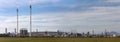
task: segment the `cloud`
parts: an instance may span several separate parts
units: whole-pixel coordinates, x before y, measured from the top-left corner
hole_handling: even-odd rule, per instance
[[[120,6],[116,6],[114,7],[93,7],[89,9],[92,9],[84,12],[74,12],[58,13],[51,13],[47,14],[49,13],[43,14],[39,14],[33,15],[33,21],[32,19],[33,23],[33,31],[38,28],[40,31],[48,30],[53,31],[57,30],[70,31],[68,32],[75,30],[78,32],[92,31],[90,30],[95,29],[97,33],[98,32],[102,32],[105,28],[109,28],[109,31],[113,31],[119,28],[120,22],[119,17],[120,19],[119,15],[120,16],[119,14],[120,12],[119,13],[120,9],[119,10]],[[1,28],[7,28],[5,27],[12,28],[16,28],[16,16],[10,17],[5,18],[7,17],[5,16],[1,16],[2,18],[0,19],[4,19],[1,23],[0,21],[1,25],[0,24]],[[27,15],[25,16],[18,16],[20,17],[19,22],[20,20],[19,27],[22,28],[29,28],[29,16]],[[12,31],[11,29],[10,31]]]
[[[0,3],[1,8],[0,6],[1,11],[0,9],[1,13],[2,12],[6,11],[4,12],[8,12],[9,9],[11,12],[11,9],[13,13],[14,10],[12,10],[17,8],[15,7],[20,7],[20,9],[26,9],[21,11],[23,12],[27,12],[25,11],[28,10],[28,5],[31,3],[32,4],[34,9],[32,9],[36,12],[37,11],[38,13],[38,11],[42,13],[46,12],[44,13],[49,12],[62,12],[77,11],[85,11],[90,9],[88,8],[99,6],[97,7],[102,6],[111,6],[109,7],[114,6],[119,6],[119,3],[113,2],[115,3],[110,3],[105,1],[107,0],[92,0],[94,1],[86,0],[82,1],[84,0],[3,0],[5,1],[1,0]]]
[[[70,32],[70,31],[77,31],[77,32],[87,32],[87,31],[91,31],[92,29],[95,29],[96,30],[96,32],[102,32],[105,28],[109,28],[109,31],[113,31],[119,28],[119,25],[120,25],[120,20],[119,19],[120,17],[119,17],[120,15],[119,14],[120,12],[119,11],[120,11],[120,6],[118,5],[117,6],[112,6],[108,4],[105,4],[108,5],[107,7],[105,5],[101,4],[103,1],[102,2],[99,2],[99,4],[97,4],[97,2],[94,2],[89,4],[88,3],[86,3],[86,1],[81,4],[80,6],[80,3],[77,3],[77,4],[65,4],[65,5],[61,5],[61,4],[53,4],[53,5],[49,5],[49,4],[47,4],[48,6],[45,6],[46,8],[45,9],[47,9],[47,8],[51,8],[52,7],[52,10],[54,10],[55,9],[55,11],[58,9],[59,10],[59,9],[61,10],[60,12],[56,12],[56,13],[55,12],[48,13],[46,12],[46,13],[37,13],[37,14],[33,13],[33,20],[32,21],[33,21],[33,32],[34,30],[39,29],[40,31],[44,31],[45,30],[55,31],[55,30],[63,30],[63,31],[69,31]],[[9,28],[9,31],[13,31],[12,29],[16,28],[16,16],[0,16],[0,20],[2,20],[2,21],[0,21],[1,24],[0,24],[1,27],[0,27],[2,29],[6,28],[6,27]],[[29,29],[29,15],[21,15],[21,16],[19,16],[19,26],[20,28],[28,28]],[[12,0],[8,2],[8,0],[4,0],[3,1],[1,0],[0,2],[3,2],[3,3],[0,3],[0,6],[3,6],[1,8],[7,7],[6,6],[11,6],[11,7],[15,7],[16,6],[15,3],[16,3],[16,0]],[[52,1],[49,0],[36,0],[36,1],[32,0],[32,4],[38,4],[38,3],[46,3],[46,2],[49,3],[49,2],[56,3],[56,2],[59,2],[60,0],[52,0]],[[20,4],[21,6],[25,6],[23,4],[25,4],[26,3],[25,0],[18,0],[18,4]],[[76,11],[78,9],[80,10],[82,7],[83,6],[83,10],[80,11]],[[64,12],[65,9],[71,10],[67,12]],[[43,8],[40,9],[43,9],[42,11],[44,11],[44,9],[43,10],[44,6],[43,6]],[[3,32],[4,30],[1,30]],[[3,3],[5,4],[3,5]],[[63,11],[62,13],[61,11]],[[6,5],[9,4],[9,5]],[[81,5],[84,4],[84,5]],[[63,10],[60,9],[63,9]],[[119,30],[116,30],[119,31]],[[68,3],[70,3],[68,2]],[[38,8],[40,8],[38,7]],[[39,11],[37,10],[37,11]],[[28,2],[27,2],[28,3]],[[95,4],[96,3],[96,4]],[[37,8],[36,8],[37,9]],[[50,10],[49,10],[50,11]],[[84,11],[85,10],[85,11]],[[81,12],[82,11],[82,12]]]

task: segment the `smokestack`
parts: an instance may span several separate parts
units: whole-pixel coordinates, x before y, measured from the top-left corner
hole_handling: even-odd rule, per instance
[[[30,5],[30,37],[32,36],[32,32],[31,34],[32,30],[32,5]]]
[[[17,15],[17,35],[19,31],[19,16],[18,18],[19,14],[18,16],[18,10],[19,12],[18,8],[16,9]]]
[[[36,32],[38,32],[38,29],[36,29]]]
[[[15,34],[18,33],[16,31],[16,27],[14,30]]]
[[[7,28],[5,28],[5,32],[7,35]]]
[[[105,28],[105,36],[107,36],[107,30]]]
[[[92,30],[93,36],[94,34],[94,30]]]

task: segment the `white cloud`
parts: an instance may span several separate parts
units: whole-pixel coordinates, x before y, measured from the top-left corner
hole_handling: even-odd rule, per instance
[[[64,29],[64,31],[68,31],[75,30],[79,32],[90,31],[93,29],[97,30],[95,31],[97,32],[101,32],[106,28],[110,30],[108,31],[119,31],[118,29],[120,26],[119,27],[120,23],[120,19],[119,21],[120,17],[119,18],[120,14],[120,6],[104,7],[104,6],[102,7],[91,7],[89,8],[90,10],[82,12],[71,12],[71,11],[67,13],[62,12],[60,13],[53,13],[49,14],[47,12],[45,16],[45,14],[41,14],[33,15],[33,30],[36,30],[34,29],[39,28],[40,31],[48,30],[53,31],[55,31],[59,29],[62,30]],[[11,17],[5,16],[0,16],[0,20],[3,20],[1,21],[0,22],[0,28],[2,29],[6,28],[6,27],[10,29],[9,31],[13,31],[12,29],[16,28],[16,16]],[[21,6],[25,6],[22,4],[26,4],[26,6],[28,2],[25,0],[0,0],[0,6],[1,6],[0,8],[4,8],[8,6],[12,7],[16,7],[16,2]],[[22,28],[29,28],[29,16],[20,16],[19,22],[20,20],[19,27]],[[32,4],[41,3],[46,3],[50,2],[55,3],[61,1],[59,0],[32,0]],[[66,5],[60,6],[62,7],[66,7],[75,8],[79,6],[79,4],[75,4],[71,5]],[[108,2],[120,2],[119,0],[108,0]],[[0,30],[0,31],[4,32],[4,30]],[[50,6],[45,6],[48,7]],[[59,5],[58,6],[60,7]]]
[[[114,22],[114,21],[119,20],[120,17],[119,18],[120,14],[119,16],[120,11],[119,13],[120,9],[120,6],[117,6],[113,7],[93,7],[89,9],[92,9],[84,12],[76,12],[60,13],[53,13],[49,14],[47,13],[46,15],[42,14],[33,15],[33,29],[39,28],[41,30],[56,30],[58,29],[63,30],[63,29],[67,31],[68,28],[68,31],[71,31],[71,29],[76,29],[81,32],[85,31],[89,31],[92,27],[92,29],[94,28],[100,31],[101,29],[101,31],[106,28],[109,26],[107,25],[112,25],[112,27],[109,27],[111,30],[115,28],[119,28],[119,21],[118,22]],[[11,17],[5,16],[0,16],[0,19],[3,19],[3,21],[0,21],[0,26],[1,26],[0,28],[4,28],[3,29],[7,27],[10,28],[16,28],[16,16]],[[19,24],[20,28],[29,28],[29,16],[20,16],[20,22]],[[0,31],[4,31],[5,30],[0,30]],[[14,30],[9,30],[12,31]]]

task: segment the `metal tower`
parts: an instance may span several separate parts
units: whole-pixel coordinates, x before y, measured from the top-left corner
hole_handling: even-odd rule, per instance
[[[18,8],[16,9],[17,13],[17,33],[18,35],[19,27],[19,17],[18,12],[19,12]]]
[[[92,35],[94,35],[94,30],[92,30]]]
[[[18,33],[16,31],[16,27],[14,30],[15,34]]]
[[[105,28],[105,36],[107,36],[107,30]]]
[[[32,5],[30,5],[30,38],[32,35]]]
[[[5,34],[7,34],[7,28],[5,28]]]

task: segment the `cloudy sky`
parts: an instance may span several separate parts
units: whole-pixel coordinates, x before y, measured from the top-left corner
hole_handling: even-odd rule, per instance
[[[13,32],[16,27],[16,9],[18,6],[19,10],[19,28],[28,28],[29,31],[29,9],[30,11],[29,6],[31,3],[32,7],[32,13],[33,11],[32,16],[33,14],[32,19],[32,24],[33,22],[32,26],[33,26],[32,28],[34,32],[37,29],[39,29],[39,31],[58,31],[56,30],[71,32],[86,32],[90,31],[95,30],[96,33],[104,32],[105,29],[107,29],[107,31],[115,31],[120,32],[120,0],[0,0],[0,33],[4,33],[4,29],[7,28],[9,32]]]

